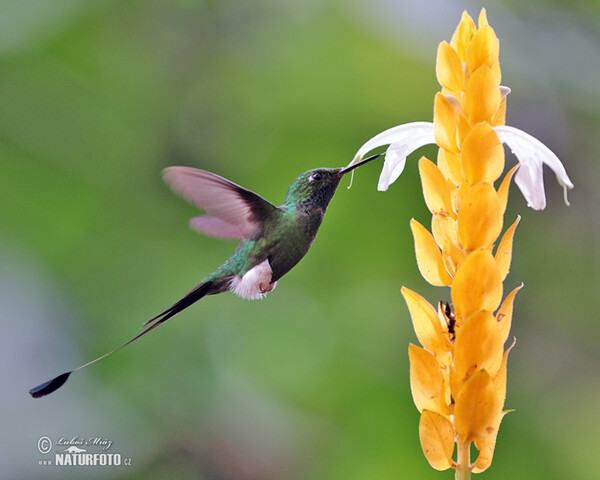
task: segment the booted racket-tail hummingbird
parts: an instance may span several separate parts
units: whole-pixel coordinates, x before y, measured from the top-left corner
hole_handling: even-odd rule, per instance
[[[163,176],[174,192],[208,214],[194,218],[189,222],[192,228],[207,235],[227,239],[238,238],[243,240],[229,258],[175,304],[144,323],[145,329],[132,339],[92,361],[60,375],[30,390],[30,396],[37,398],[50,394],[63,385],[72,373],[96,362],[119,350],[140,338],[205,296],[230,291],[245,299],[260,299],[274,289],[279,279],[296,265],[309,250],[321,225],[325,212],[343,176],[357,167],[373,160],[383,154],[377,154],[343,168],[320,168],[304,172],[293,181],[281,206],[277,207],[255,193],[213,173],[188,167],[168,167],[163,172]]]

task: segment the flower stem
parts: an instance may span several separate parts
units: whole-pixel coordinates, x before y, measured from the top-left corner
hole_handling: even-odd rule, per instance
[[[458,442],[457,457],[457,462],[455,480],[470,480],[471,476],[470,455],[470,446],[471,442]]]

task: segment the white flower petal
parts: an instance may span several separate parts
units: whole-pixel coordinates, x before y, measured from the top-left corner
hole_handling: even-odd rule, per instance
[[[527,162],[521,163],[515,177],[515,182],[523,194],[529,207],[535,210],[543,210],[546,206],[546,202],[543,178],[542,162]]]
[[[397,179],[404,169],[406,158],[409,154],[424,145],[435,143],[433,123],[429,122],[413,122],[394,127],[382,132],[369,140],[360,148],[351,163],[360,160],[367,153],[380,146],[386,145],[390,145],[386,152],[385,162],[381,173],[378,185],[378,190],[384,191]]]
[[[545,163],[554,171],[560,184],[567,188],[574,188],[563,165],[555,154],[541,142],[534,137],[516,128],[507,126],[494,127],[500,141],[508,146],[518,159],[520,166],[515,176],[515,180],[530,207],[537,210],[545,209],[546,203],[543,181],[542,167]]]

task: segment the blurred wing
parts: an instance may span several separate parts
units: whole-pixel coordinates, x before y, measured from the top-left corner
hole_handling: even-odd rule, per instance
[[[206,212],[211,216],[199,217],[192,219],[191,224],[192,228],[209,235],[230,238],[247,238],[258,227],[276,210],[275,206],[258,195],[220,176],[201,170],[188,167],[167,167],[163,172],[163,177],[175,193],[181,196],[190,203]]]
[[[231,239],[237,238],[241,239],[245,238],[244,232],[239,227],[226,222],[218,218],[207,215],[192,218],[190,221],[190,227],[195,230],[206,235],[220,238]]]

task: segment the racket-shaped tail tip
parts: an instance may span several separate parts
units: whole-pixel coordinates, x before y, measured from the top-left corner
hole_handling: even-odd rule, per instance
[[[47,395],[52,393],[63,385],[71,375],[72,371],[62,374],[29,390],[29,394],[34,398],[39,398]]]

